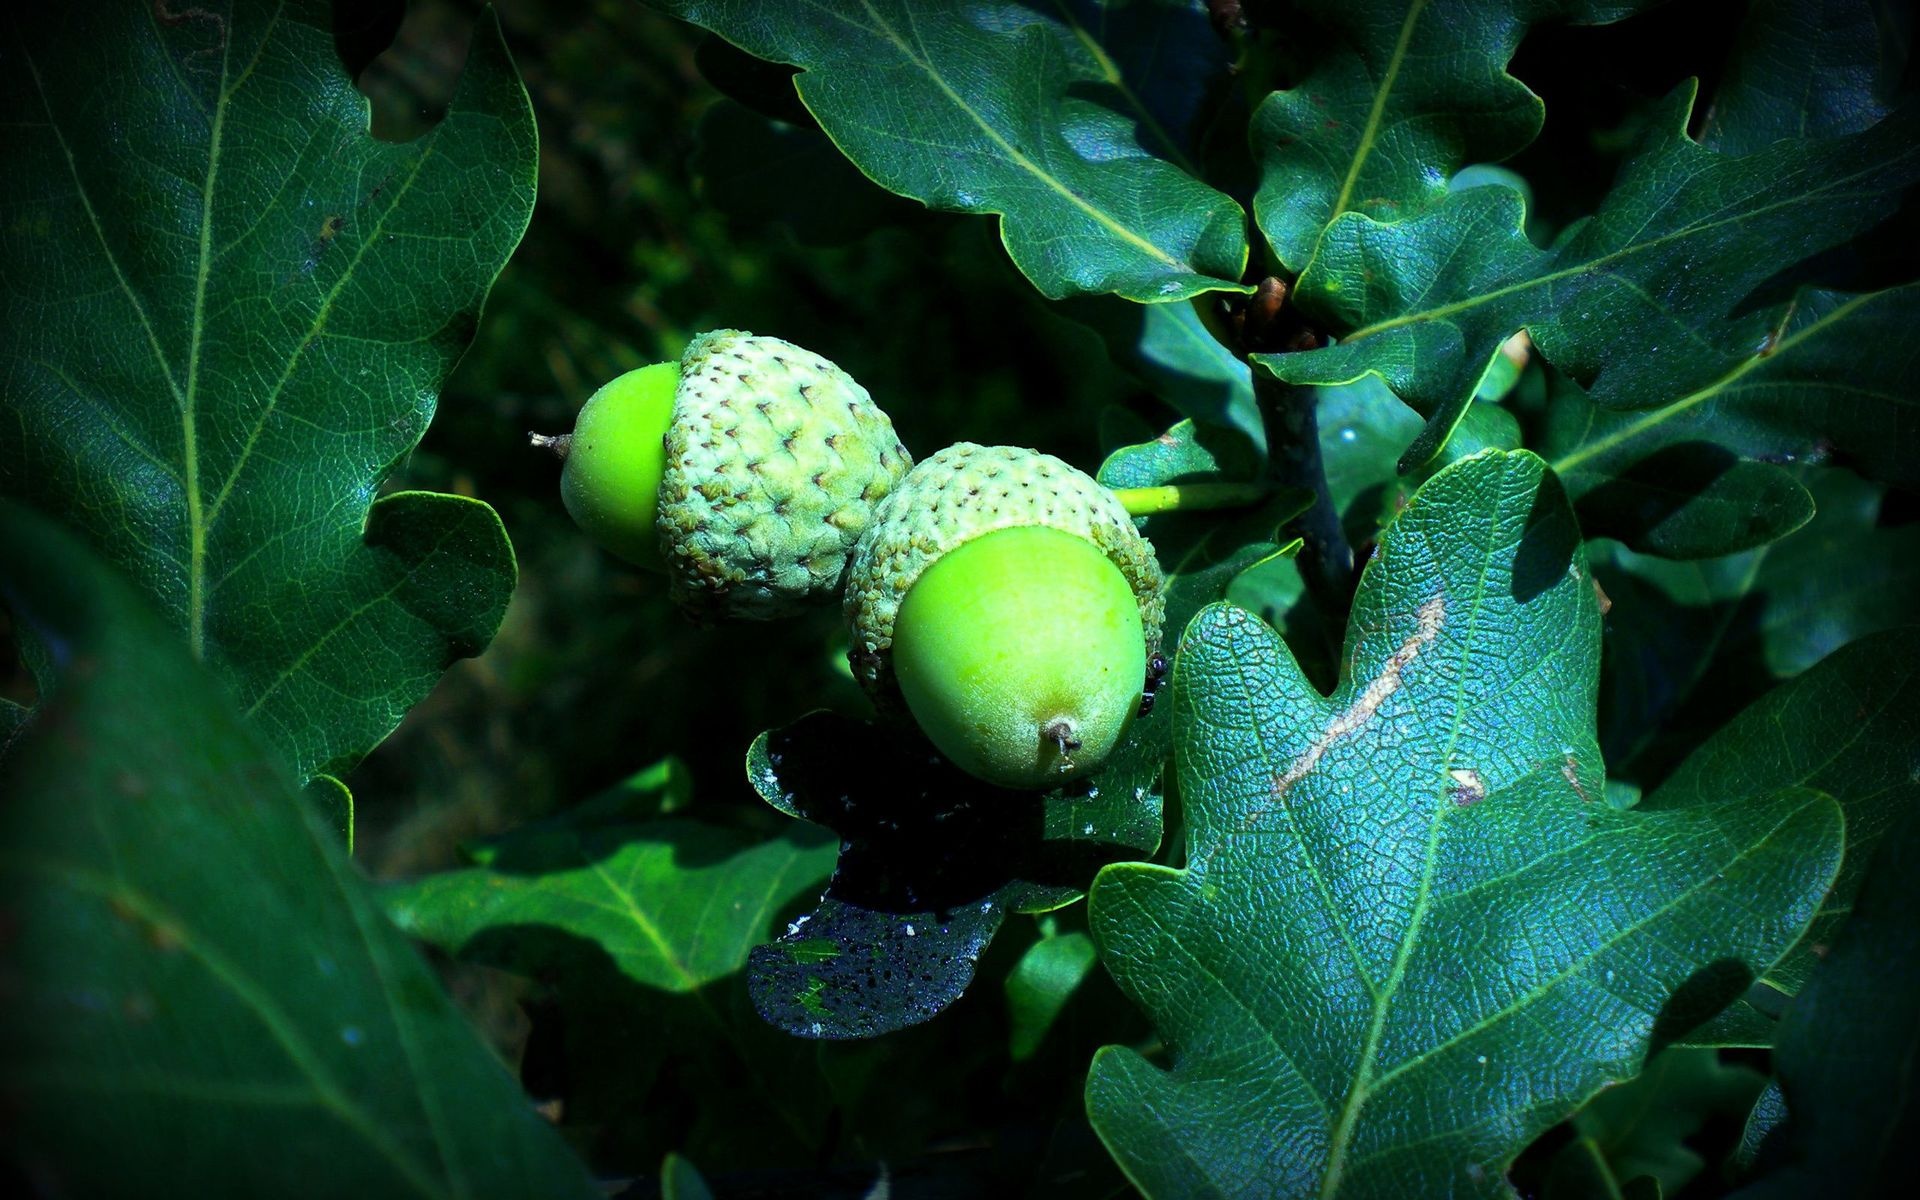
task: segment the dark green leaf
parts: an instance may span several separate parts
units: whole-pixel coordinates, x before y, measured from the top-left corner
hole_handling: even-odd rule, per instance
[[[1762,1156],[1771,1143],[1775,1130],[1783,1126],[1787,1118],[1784,1098],[1778,1079],[1769,1080],[1756,1099],[1743,1126],[1741,1138],[1730,1159],[1733,1166],[1740,1174],[1750,1173],[1762,1160]]]
[[[475,867],[436,874],[386,890],[385,906],[400,928],[468,962],[503,969],[550,985],[540,1008],[559,1067],[567,1132],[594,1145],[597,1161],[652,1163],[670,1145],[728,1162],[772,1163],[816,1145],[825,1112],[811,1060],[795,1061],[792,1041],[754,1021],[741,973],[751,947],[766,939],[777,915],[814,891],[834,865],[835,844],[814,826],[794,825],[782,836],[761,842],[739,832],[658,813],[685,804],[689,786],[684,765],[667,759],[570,810],[467,848]],[[684,1076],[705,1079],[733,1097],[725,1107],[695,1106],[642,1122],[630,1120],[634,1111],[656,1112]]]
[[[1207,32],[1202,14],[1175,0],[1143,0],[1127,9],[1075,4],[1028,8],[975,0],[928,5],[911,0],[870,0],[857,6],[765,0],[647,0],[651,4],[711,30],[756,56],[801,67],[796,83],[801,98],[842,152],[882,187],[939,208],[1000,215],[1002,238],[1015,263],[1047,297],[1109,292],[1140,301],[1174,301],[1209,291],[1237,290],[1247,253],[1243,213],[1233,200],[1196,180],[1178,163],[1182,138],[1161,126],[1162,115],[1185,110],[1178,95],[1195,87],[1191,74]],[[1163,75],[1174,83],[1171,90],[1146,86]],[[1167,62],[1153,57],[1155,47],[1174,49]],[[1082,14],[1113,18],[1095,25]]]
[[[1104,869],[1093,887],[1089,921],[1114,979],[1152,1015],[1173,1058],[1170,1071],[1116,1047],[1097,1056],[1087,1088],[1091,1119],[1124,1168],[1148,1195],[1500,1195],[1512,1156],[1608,1081],[1633,1075],[1651,1045],[1722,1007],[1805,928],[1840,863],[1840,812],[1820,793],[1790,787],[1619,810],[1603,802],[1604,775],[1592,724],[1600,623],[1574,516],[1557,483],[1532,454],[1488,452],[1439,472],[1384,535],[1355,599],[1341,685],[1330,699],[1311,690],[1279,638],[1245,613],[1223,605],[1204,610],[1189,629],[1175,673],[1176,763],[1187,830],[1186,869],[1124,864]]]
[[[1909,622],[1920,609],[1920,525],[1880,525],[1883,490],[1836,469],[1807,475],[1818,509],[1812,522],[1787,538],[1755,550],[1716,560],[1676,562],[1635,554],[1606,542],[1589,545],[1597,579],[1610,599],[1601,706],[1602,741],[1611,765],[1640,778],[1663,772],[1715,728],[1780,680],[1797,674],[1858,637]]]
[[[1861,295],[1808,290],[1775,315],[1755,352],[1693,391],[1669,390],[1659,407],[1639,412],[1607,411],[1562,378],[1551,391],[1542,450],[1565,479],[1596,535],[1623,536],[1594,492],[1648,490],[1663,475],[1685,478],[1706,473],[1688,464],[1726,462],[1732,455],[1784,463],[1836,459],[1878,479],[1910,487],[1920,483],[1920,360],[1900,348],[1920,322],[1920,284]]]
[[[1897,5],[1881,0],[1758,0],[1750,6],[1735,51],[1707,114],[1702,141],[1711,148],[1730,154],[1751,153],[1783,138],[1825,137],[1862,131],[1883,117],[1908,55]]]
[[[441,382],[473,335],[482,299],[525,227],[534,201],[535,135],[530,107],[491,16],[482,19],[465,75],[442,124],[416,142],[396,146],[368,136],[368,107],[336,59],[327,4],[292,0],[282,7],[185,8],[170,22],[139,2],[33,7],[13,17],[20,51],[0,83],[0,104],[17,117],[0,136],[0,202],[11,215],[0,230],[0,357],[8,360],[8,421],[0,422],[0,491],[67,519],[143,587],[201,656],[228,678],[246,712],[306,775],[342,772],[388,733],[455,658],[479,652],[498,625],[515,578],[511,549],[493,511],[468,499],[403,492],[372,502],[380,483],[423,435]]]
[[[1258,615],[1263,621],[1286,633],[1284,623],[1288,615],[1305,594],[1305,584],[1297,568],[1296,557],[1300,543],[1296,542],[1251,564],[1233,578],[1223,599]]]
[[[1599,1144],[1590,1138],[1582,1136],[1569,1143],[1551,1162],[1542,1194],[1545,1200],[1660,1200],[1661,1192],[1658,1183],[1649,1178],[1637,1179],[1623,1186],[1611,1169]]]
[[[1330,494],[1350,542],[1358,548],[1372,544],[1382,527],[1391,522],[1423,479],[1451,462],[1485,449],[1517,449],[1523,438],[1512,413],[1483,392],[1479,402],[1470,405],[1439,457],[1418,473],[1407,475],[1397,469],[1402,452],[1420,433],[1422,422],[1378,377],[1367,375],[1349,384],[1316,388],[1314,401],[1319,421],[1321,454]],[[1503,354],[1495,359],[1496,365],[1510,361]]]
[[[1616,538],[1633,549],[1671,559],[1716,558],[1776,541],[1805,525],[1815,515],[1815,500],[1792,472],[1775,465],[1739,459],[1720,445],[1706,442],[1675,444],[1634,464],[1631,469],[1576,497],[1577,508],[1587,535]]]
[[[1739,1118],[1748,1112],[1767,1080],[1750,1067],[1722,1064],[1712,1049],[1674,1048],[1655,1056],[1640,1075],[1619,1086],[1602,1091],[1573,1118],[1573,1127],[1583,1140],[1598,1150],[1608,1174],[1621,1183],[1644,1176],[1655,1178],[1664,1194],[1676,1194],[1709,1165],[1687,1143],[1710,1117]]]
[[[1402,464],[1410,468],[1432,459],[1463,412],[1501,342],[1522,327],[1552,364],[1582,384],[1603,409],[1646,408],[1710,387],[1767,348],[1777,321],[1771,313],[1738,313],[1741,300],[1774,274],[1870,227],[1892,212],[1901,189],[1920,175],[1920,145],[1913,118],[1897,115],[1860,134],[1824,140],[1789,141],[1741,158],[1715,154],[1685,136],[1693,89],[1686,85],[1665,103],[1598,213],[1544,252],[1524,238],[1520,196],[1504,187],[1482,187],[1454,193],[1425,215],[1388,225],[1351,213],[1330,226],[1295,291],[1302,308],[1342,337],[1338,345],[1314,352],[1256,356],[1256,361],[1289,383],[1336,384],[1375,372],[1429,421]]]
[[[1079,931],[1043,937],[1030,947],[1007,977],[1004,984],[1009,1015],[1010,1057],[1015,1063],[1031,1058],[1066,1004],[1093,968],[1097,957],[1091,938]]]
[[[1255,204],[1256,218],[1282,264],[1297,272],[1308,263],[1323,230],[1341,213],[1358,212],[1385,222],[1414,216],[1446,195],[1450,175],[1470,161],[1504,159],[1526,146],[1541,129],[1544,111],[1541,100],[1504,69],[1529,25],[1546,19],[1596,23],[1620,19],[1647,5],[1645,0],[1547,0],[1535,4],[1509,0],[1346,0],[1297,15],[1287,33],[1311,51],[1310,65],[1292,87],[1271,94],[1256,111],[1252,137],[1264,169]]]
[[[1920,1061],[1920,926],[1913,917],[1920,900],[1920,818],[1910,807],[1884,839],[1859,894],[1857,909],[1783,1021],[1773,1056],[1789,1118],[1778,1134],[1781,1167],[1738,1195],[1744,1200],[1795,1197],[1874,1197],[1900,1194],[1910,1176],[1909,1152],[1920,1132],[1920,1096],[1916,1092],[1916,1063]]]
[[[1768,1014],[1752,1001],[1759,995],[1780,996],[1764,983],[1753,983],[1741,997],[1691,1030],[1672,1039],[1671,1045],[1684,1049],[1763,1048],[1771,1046],[1777,1026],[1777,1016]]]
[[[410,945],[388,925],[331,831],[309,810],[281,759],[236,714],[222,684],[191,659],[176,633],[72,537],[14,505],[0,503],[0,582],[17,621],[41,631],[55,648],[61,684],[0,770],[0,793],[7,797],[0,885],[9,919],[0,1060],[11,1110],[10,1151],[40,1185],[73,1195],[308,1193],[375,1196],[594,1196],[585,1174],[449,1003]]]
[[[1390,522],[1413,491],[1413,481],[1404,479],[1396,467],[1400,456],[1421,431],[1422,421],[1378,377],[1364,376],[1350,384],[1318,388],[1314,394],[1320,429],[1322,458],[1331,497],[1342,518],[1348,537],[1356,547],[1372,543],[1382,527]]]
[[[1192,422],[1230,429],[1245,439],[1259,460],[1266,454],[1266,429],[1254,397],[1249,366],[1208,331],[1190,304],[1139,305],[1116,299],[1088,297],[1065,302],[1061,311],[1094,330],[1106,345],[1114,362],[1149,386],[1165,402]]]
[[[1837,879],[1801,944],[1766,972],[1765,980],[1789,994],[1797,993],[1851,908],[1868,861],[1887,830],[1920,802],[1920,774],[1915,773],[1914,747],[1920,744],[1920,653],[1911,628],[1885,632],[1856,641],[1762,698],[1700,747],[1638,811],[1731,799],[1757,804],[1787,788],[1815,789],[1839,802],[1846,820],[1845,858]]]

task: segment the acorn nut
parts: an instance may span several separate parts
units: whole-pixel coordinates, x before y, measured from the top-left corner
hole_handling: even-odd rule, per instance
[[[619,376],[589,398],[570,437],[533,439],[565,454],[561,497],[577,524],[602,547],[632,563],[667,573],[672,599],[694,620],[779,618],[838,595],[851,553],[878,503],[912,465],[888,418],[854,379],[821,356],[776,338],[718,329],[695,337],[678,363],[658,364]]]
[[[1142,684],[1162,635],[1164,578],[1152,551],[1117,498],[1095,480],[1058,459],[1032,450],[961,443],[936,453],[911,471],[878,506],[850,566],[845,611],[851,628],[853,673],[884,713],[909,712],[934,746],[965,771],[1008,788],[1046,789],[1097,769],[1118,743],[1142,702]]]

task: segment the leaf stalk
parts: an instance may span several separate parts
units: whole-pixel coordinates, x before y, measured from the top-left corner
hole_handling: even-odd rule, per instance
[[[1130,516],[1145,517],[1177,512],[1193,512],[1253,506],[1271,495],[1273,489],[1267,480],[1241,482],[1207,482],[1112,489]]]

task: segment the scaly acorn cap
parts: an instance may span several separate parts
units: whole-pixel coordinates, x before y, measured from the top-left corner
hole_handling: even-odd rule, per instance
[[[673,599],[691,618],[704,623],[721,618],[773,619],[834,598],[842,587],[850,555],[880,502],[912,464],[889,419],[855,380],[827,359],[783,340],[724,329],[698,335],[684,353],[665,449],[666,465],[659,492],[656,529]]]
[[[856,547],[848,574],[844,611],[853,636],[849,660],[856,678],[882,711],[900,712],[903,708],[890,660],[895,618],[910,587],[942,555],[988,532],[1019,526],[1046,526],[1085,538],[1105,553],[1123,574],[1137,598],[1148,655],[1159,650],[1164,618],[1164,577],[1151,547],[1115,495],[1091,477],[1055,457],[1030,449],[962,443],[947,447],[915,466],[874,510],[872,525]]]

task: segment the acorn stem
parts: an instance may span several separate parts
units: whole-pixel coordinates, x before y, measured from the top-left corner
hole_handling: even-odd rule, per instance
[[[535,448],[548,450],[564,462],[571,448],[572,434],[552,435],[545,435],[530,431],[528,435],[529,444]]]
[[[1265,481],[1195,483],[1112,489],[1130,516],[1141,517],[1173,512],[1190,512],[1250,506],[1270,495],[1270,487]]]

